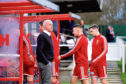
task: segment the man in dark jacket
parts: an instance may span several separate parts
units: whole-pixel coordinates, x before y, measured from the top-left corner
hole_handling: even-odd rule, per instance
[[[53,30],[53,24],[51,20],[45,20],[43,23],[43,27],[44,29],[42,33],[38,36],[37,41],[37,50],[36,48],[37,60],[38,65],[41,75],[41,77],[40,84],[51,84],[51,63],[54,57],[54,50],[52,41],[51,37],[51,33]]]
[[[110,26],[109,25],[106,31],[106,38],[108,42],[114,42],[114,37],[112,31],[112,27]]]

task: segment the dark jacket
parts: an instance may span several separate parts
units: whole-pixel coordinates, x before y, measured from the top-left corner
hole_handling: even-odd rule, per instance
[[[50,62],[49,61],[53,62],[52,61],[54,57],[54,50],[52,42],[51,36],[48,35],[44,32],[40,34],[37,39],[37,47],[36,51],[37,57],[37,62],[41,62],[46,65]]]
[[[106,38],[108,42],[113,42],[114,40],[113,35],[111,34],[109,29],[107,29],[106,32]]]

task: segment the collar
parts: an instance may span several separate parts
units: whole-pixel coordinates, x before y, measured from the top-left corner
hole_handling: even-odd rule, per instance
[[[78,38],[82,36],[84,34],[82,34],[78,36]]]
[[[97,37],[96,35],[96,38],[101,36],[101,35],[100,33]]]
[[[46,31],[48,30],[43,30],[43,32],[44,32],[49,36],[51,36],[50,32]]]

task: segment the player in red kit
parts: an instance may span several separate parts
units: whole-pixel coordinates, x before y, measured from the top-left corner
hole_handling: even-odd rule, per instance
[[[52,76],[51,81],[52,79],[52,84],[60,84],[59,79],[58,81],[59,77],[59,68],[60,60],[57,59],[57,58],[59,55],[59,44],[55,34],[53,33],[55,32],[51,32],[51,37],[53,42],[54,50],[54,58],[52,64]]]
[[[75,64],[76,64],[74,69],[71,81],[71,84],[77,84],[78,79],[80,79],[82,83],[83,84],[88,84],[88,69],[89,65],[88,58],[87,50],[88,46],[88,42],[87,38],[83,35],[83,31],[82,26],[77,24],[77,26],[76,24],[73,28],[73,33],[76,38],[77,36],[77,39],[75,45],[72,50],[69,51],[69,52],[58,57],[58,59],[62,59],[66,57],[71,56],[73,53],[75,56]]]
[[[33,55],[32,49],[30,41],[26,35],[24,33],[23,36],[23,65],[24,69],[23,67],[24,73],[25,76],[26,74],[26,78],[28,82],[28,84],[33,84],[33,79],[34,71],[35,59]]]
[[[93,25],[89,28],[90,32],[91,35],[94,36],[92,44],[92,56],[90,68],[90,72],[92,83],[93,84],[97,84],[97,82],[98,76],[100,79],[102,84],[108,84],[106,77],[107,77],[107,68],[106,59],[106,55],[108,51],[108,46],[106,38],[102,35],[100,34],[98,29],[99,29],[98,25],[95,24]]]

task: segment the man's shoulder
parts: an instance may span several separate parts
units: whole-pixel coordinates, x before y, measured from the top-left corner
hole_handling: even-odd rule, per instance
[[[107,41],[105,36],[101,35],[100,38],[102,41],[106,42]]]
[[[87,40],[87,37],[84,35],[83,34],[80,38],[84,40]]]
[[[100,38],[105,39],[107,38],[103,35],[101,35]]]
[[[45,37],[46,35],[46,33],[42,32],[42,33],[38,35],[41,37]]]
[[[38,39],[39,39],[42,38],[40,39],[45,38],[45,34],[42,32],[43,33],[39,34]]]
[[[39,36],[38,38],[45,39],[46,40],[50,40],[49,35],[44,32],[42,32]]]
[[[86,42],[84,43],[88,42],[87,36],[86,38],[84,35],[81,35],[78,39],[77,41],[80,43]]]

